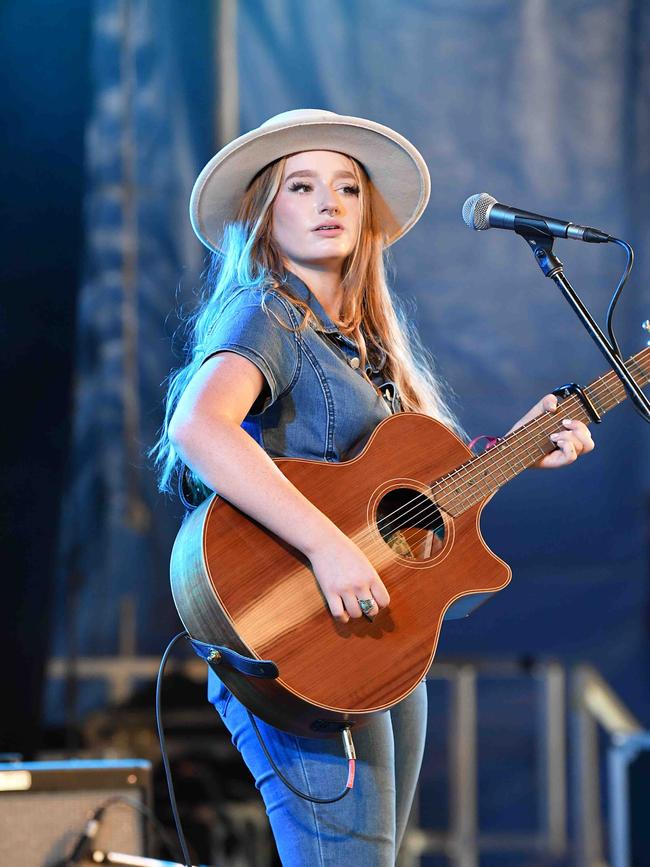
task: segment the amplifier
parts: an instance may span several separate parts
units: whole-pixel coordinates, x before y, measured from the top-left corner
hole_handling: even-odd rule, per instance
[[[0,867],[59,867],[74,848],[88,821],[97,809],[106,804],[92,848],[146,856],[146,820],[134,801],[147,808],[151,802],[151,763],[146,761],[128,759],[111,761],[104,760],[19,763],[0,763]]]

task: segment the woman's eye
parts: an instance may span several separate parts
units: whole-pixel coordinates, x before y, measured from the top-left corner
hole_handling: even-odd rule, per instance
[[[292,192],[302,191],[309,192],[313,190],[312,186],[309,182],[293,181],[288,189]],[[346,195],[351,195],[358,196],[360,192],[359,186],[351,184],[343,187],[338,191]]]

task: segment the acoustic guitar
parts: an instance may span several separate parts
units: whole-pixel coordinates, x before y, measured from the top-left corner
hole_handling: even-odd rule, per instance
[[[591,407],[600,417],[628,396],[618,377],[611,371],[585,387],[586,402],[575,393],[563,400],[557,413],[546,412],[509,435],[481,455],[474,456],[457,436],[430,417],[416,413],[398,413],[379,423],[359,455],[340,464],[290,458],[275,461],[288,479],[364,551],[387,587],[392,601],[372,621],[364,617],[341,624],[333,619],[306,557],[214,493],[186,518],[177,537],[171,557],[171,586],[177,611],[196,648],[235,695],[258,717],[288,732],[313,737],[336,735],[344,725],[358,727],[406,697],[426,674],[434,657],[443,619],[463,617],[510,581],[511,569],[485,545],[478,522],[485,503],[500,487],[555,448],[548,435],[560,429],[559,419],[569,417],[591,423]],[[646,348],[627,362],[641,386],[650,380],[650,348]]]

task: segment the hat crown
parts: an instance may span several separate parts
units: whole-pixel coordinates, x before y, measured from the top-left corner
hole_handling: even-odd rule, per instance
[[[259,128],[263,129],[270,126],[301,123],[302,122],[316,122],[320,121],[327,122],[331,122],[335,118],[341,117],[334,112],[322,109],[294,109],[275,115],[264,122]]]

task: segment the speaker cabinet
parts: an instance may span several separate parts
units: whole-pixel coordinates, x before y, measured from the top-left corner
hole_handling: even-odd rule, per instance
[[[150,762],[130,759],[115,761],[75,761],[20,763],[0,763],[0,866],[5,867],[58,867],[73,850],[89,819],[98,808],[111,801],[102,818],[91,848],[146,856],[146,821],[137,806],[118,799],[125,798],[146,806],[150,805],[151,767]]]

